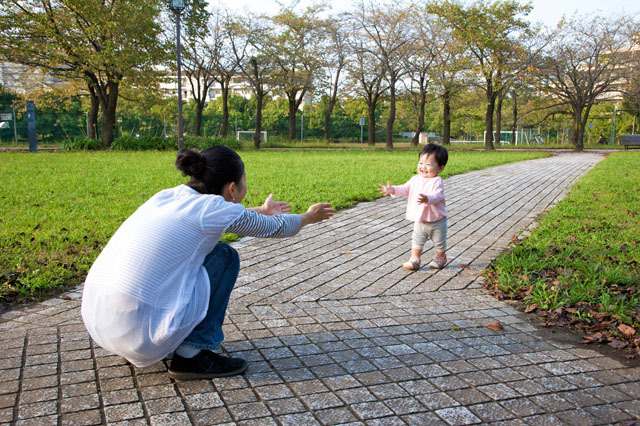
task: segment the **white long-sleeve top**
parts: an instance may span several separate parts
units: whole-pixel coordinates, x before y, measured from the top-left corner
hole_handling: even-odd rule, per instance
[[[296,234],[301,226],[301,218],[297,215],[266,216],[247,210],[243,205],[227,202],[221,196],[202,194],[185,185],[158,192],[140,207],[120,226],[91,267],[84,285],[81,313],[88,332],[98,345],[127,359],[137,366],[148,366],[162,359],[183,341],[206,315],[210,292],[209,278],[203,265],[205,256],[212,251],[224,232],[263,237],[282,237]]]

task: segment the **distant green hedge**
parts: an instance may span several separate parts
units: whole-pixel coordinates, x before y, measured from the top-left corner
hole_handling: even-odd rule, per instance
[[[173,150],[177,150],[178,146],[177,141],[173,138],[165,140],[163,137],[146,135],[141,137],[123,136],[115,139],[111,145],[110,149],[114,151],[135,151],[156,150],[160,151]],[[211,146],[223,145],[234,149],[238,149],[242,148],[242,144],[237,140],[230,138],[221,138],[190,136],[184,138],[184,148],[202,150]],[[101,140],[82,137],[75,137],[64,140],[62,144],[63,149],[68,151],[99,150],[103,149],[103,145]]]

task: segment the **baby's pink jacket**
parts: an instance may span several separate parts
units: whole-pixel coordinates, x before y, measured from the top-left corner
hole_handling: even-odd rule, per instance
[[[445,203],[444,186],[442,178],[438,176],[431,178],[424,178],[419,175],[414,175],[405,185],[393,186],[394,190],[392,197],[403,196],[408,196],[407,209],[406,218],[411,221],[428,222],[434,222],[448,216],[446,210]],[[418,204],[418,198],[419,194],[425,194],[429,200],[429,204]]]

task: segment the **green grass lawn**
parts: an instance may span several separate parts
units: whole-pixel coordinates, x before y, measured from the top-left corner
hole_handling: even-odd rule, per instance
[[[639,354],[640,304],[640,152],[621,152],[611,154],[588,173],[573,187],[568,196],[548,213],[528,238],[517,244],[495,261],[486,273],[488,286],[498,297],[522,300],[522,308],[529,312],[535,311],[544,316],[547,325],[576,326],[585,331],[585,341],[603,342],[618,348],[626,347]]]
[[[11,304],[41,299],[81,283],[95,258],[118,227],[136,208],[161,189],[178,185],[187,181],[174,167],[175,152],[64,152],[31,154],[0,152],[0,244],[2,248],[0,259],[0,303]],[[375,199],[380,196],[376,185],[390,180],[394,183],[403,183],[413,175],[418,161],[417,152],[345,151],[240,151],[246,166],[248,193],[244,204],[248,206],[259,206],[271,191],[277,199],[290,202],[295,213],[303,212],[314,202],[329,201],[338,209],[347,207],[358,201]],[[452,152],[443,177],[505,163],[540,157],[547,154],[524,152]],[[232,235],[225,235],[226,240],[234,239]]]

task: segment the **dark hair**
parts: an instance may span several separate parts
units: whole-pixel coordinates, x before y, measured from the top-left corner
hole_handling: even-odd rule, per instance
[[[178,152],[177,158],[175,164],[177,169],[182,172],[184,176],[190,176],[191,178],[187,185],[193,189],[203,194],[212,194],[221,195],[224,187],[227,183],[234,182],[238,183],[244,174],[244,164],[238,154],[230,148],[223,146],[215,146],[207,148],[201,152],[185,149]]]
[[[435,155],[435,159],[437,163],[440,167],[444,167],[448,161],[448,152],[446,148],[440,145],[435,144],[431,143],[426,144],[421,150],[419,154],[419,158],[424,154],[430,155],[433,154]]]

